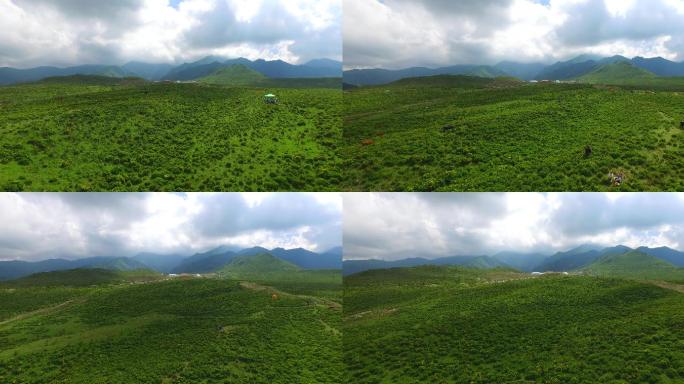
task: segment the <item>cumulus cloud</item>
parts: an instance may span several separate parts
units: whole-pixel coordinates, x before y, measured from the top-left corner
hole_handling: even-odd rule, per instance
[[[35,194],[31,193],[11,194],[0,194],[0,260],[18,259],[35,260],[54,257],[127,256],[140,252],[177,253],[202,251],[220,245],[243,247],[259,246],[292,248],[301,247],[316,251],[323,251],[341,244],[341,198],[339,194],[302,194],[298,193],[256,194],[223,193],[219,194],[69,193]]]
[[[190,61],[208,55],[286,60],[295,63],[301,63],[317,58],[341,59],[341,0],[127,0],[105,1],[69,0],[0,0],[0,22],[3,26],[4,37],[0,43],[0,66],[28,67],[40,65],[119,64],[132,60],[154,62],[179,62]]]
[[[454,193],[434,194],[407,193],[403,194],[344,194],[344,242],[346,259],[377,258],[391,260],[413,257],[431,258],[458,255],[489,255],[502,251],[531,252],[553,252],[584,244],[643,246],[667,246],[677,249],[684,247],[684,194],[630,194],[568,193],[552,194],[518,193],[499,194],[487,193]]]
[[[684,15],[684,0],[462,0],[458,1],[436,0],[345,0],[345,14],[343,27],[345,64],[347,68],[370,67],[399,68],[418,65],[439,66],[454,64],[492,64],[504,60],[527,62],[551,62],[586,53],[605,55],[643,56],[647,57],[660,56],[673,60],[684,60],[684,24],[680,23]]]

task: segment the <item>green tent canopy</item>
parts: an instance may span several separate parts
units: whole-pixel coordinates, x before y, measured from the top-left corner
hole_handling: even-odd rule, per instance
[[[277,104],[278,102],[278,101],[277,97],[273,94],[268,94],[264,96],[264,100],[266,103],[273,104]]]

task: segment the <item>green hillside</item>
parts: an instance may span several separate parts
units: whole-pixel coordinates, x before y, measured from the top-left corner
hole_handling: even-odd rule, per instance
[[[345,382],[354,383],[612,383],[678,383],[684,381],[684,353],[679,347],[684,336],[684,294],[640,282],[583,276],[552,276],[532,278],[528,275],[454,268],[422,267],[418,268],[369,271],[345,278],[343,342],[344,346]]]
[[[684,283],[684,268],[679,268],[665,261],[638,251],[633,251],[618,255],[611,255],[601,258],[593,263],[580,270],[591,275],[604,276],[620,277],[646,280],[656,280],[678,282]]]
[[[266,285],[279,289],[298,294],[320,296],[335,300],[341,300],[341,292],[342,278],[340,270],[304,270],[293,264],[265,253],[252,256],[238,256],[216,272],[220,278],[240,280],[247,280]]]
[[[266,77],[244,65],[239,64],[220,68],[208,76],[199,79],[198,82],[217,85],[242,86],[256,85],[266,79]]]
[[[127,282],[141,282],[157,280],[162,278],[162,275],[156,272],[147,269],[125,271],[106,269],[96,269],[78,269],[39,273],[18,279],[0,283],[0,287],[47,287],[62,286],[81,287],[97,285],[113,284]]]
[[[264,274],[284,273],[295,272],[301,270],[298,266],[275,257],[267,253],[250,256],[239,256],[235,257],[227,264],[216,272],[228,278],[233,278],[237,279],[246,278],[252,278]]]
[[[158,83],[89,77],[80,82],[77,78],[49,80],[45,82],[0,88],[0,191],[191,191],[318,191],[339,190],[340,166],[337,151],[341,135],[342,90],[311,88],[260,88]],[[277,105],[268,105],[262,100],[266,91],[276,94],[281,102]]]
[[[642,84],[618,86],[583,84],[538,84],[477,78],[436,77],[407,79],[390,85],[352,89],[344,93],[344,128],[340,156],[343,160],[342,191],[357,191],[650,191],[683,190],[684,178],[679,170],[684,168],[684,131],[679,127],[684,118],[684,82],[674,82],[660,78],[641,80]],[[610,173],[624,175],[621,185],[614,184]]]
[[[62,287],[38,287],[0,288],[0,383],[62,383],[79,384],[102,383],[116,384],[121,383],[340,383],[342,372],[341,347],[341,313],[339,304],[314,294],[304,296],[248,282],[199,278],[134,284],[126,284],[84,288]]]
[[[656,78],[656,75],[646,70],[639,68],[628,62],[620,62],[602,65],[585,75],[578,77],[577,80],[581,82],[600,84],[618,84],[626,80],[634,81],[639,80],[647,80]]]

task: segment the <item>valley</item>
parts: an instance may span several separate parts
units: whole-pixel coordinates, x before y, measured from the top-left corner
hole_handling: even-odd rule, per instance
[[[80,269],[40,273],[0,283],[0,381],[30,383],[58,382],[81,383],[103,382],[114,383],[144,382],[183,383],[197,382],[254,383],[338,383],[342,374],[341,345],[341,306],[342,288],[339,270],[307,270],[269,254],[259,253],[248,256],[240,256],[224,265],[218,273],[169,275],[147,270]]]

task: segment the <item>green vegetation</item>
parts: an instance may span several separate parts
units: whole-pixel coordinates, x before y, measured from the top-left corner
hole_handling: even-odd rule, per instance
[[[417,268],[370,271],[345,277],[343,338],[346,382],[361,383],[598,383],[678,383],[684,381],[684,354],[680,344],[684,338],[684,294],[645,283],[599,277],[558,275],[533,278],[528,275],[502,270],[487,271],[445,267],[419,267]]]
[[[646,70],[637,67],[628,62],[619,62],[615,63],[602,65],[585,75],[578,77],[577,80],[581,82],[601,84],[614,84],[625,79],[629,79],[641,81],[654,79],[658,76]]]
[[[145,83],[138,80],[89,77],[49,79],[40,83],[0,88],[0,191],[224,191],[337,190],[340,179],[340,162],[337,151],[341,134],[341,91],[336,89],[292,88],[264,89],[260,88],[211,86],[198,84]],[[275,93],[281,102],[277,105],[267,105],[261,100],[266,91]],[[296,85],[296,79],[286,83]]]
[[[341,302],[341,291],[342,279],[340,270],[304,270],[293,264],[268,254],[260,254],[252,256],[239,256],[234,258],[222,268],[217,271],[218,276],[222,278],[254,282],[266,285],[295,294],[321,296]]]
[[[684,182],[680,170],[684,168],[684,135],[680,125],[684,118],[684,79],[678,82],[661,79],[634,79],[625,87],[582,84],[537,84],[521,83],[511,79],[490,79],[441,76],[430,78],[406,79],[390,85],[352,89],[344,93],[344,138],[341,153],[343,160],[343,190],[406,191],[585,191],[683,190]],[[610,173],[625,175],[620,186],[613,185]]]
[[[638,251],[633,251],[622,254],[616,255],[608,255],[581,269],[581,271],[592,275],[629,278],[639,280],[659,280],[684,284],[684,268],[678,268],[672,264],[655,257],[647,255]]]
[[[243,65],[232,65],[234,66],[222,67],[220,68],[210,75],[200,79],[199,82],[218,85],[243,86],[253,85],[254,84],[267,79],[265,76]]]
[[[127,282],[147,282],[161,279],[162,275],[154,271],[148,270],[136,270],[124,271],[109,269],[75,269],[71,270],[38,273],[18,279],[6,282],[0,282],[0,288],[5,287],[49,287],[60,286],[83,287],[96,285],[117,284]]]
[[[268,88],[323,88],[340,89],[342,81],[340,78],[268,78],[258,72],[251,69],[243,65],[234,65],[227,67],[221,67],[208,76],[199,79],[198,82],[208,84],[230,86],[234,86]]]
[[[0,288],[0,383],[247,383],[339,383],[342,373],[341,346],[341,311],[339,303],[313,292],[305,296],[254,283],[204,278],[179,278],[140,284],[107,285],[85,288],[57,287]]]

